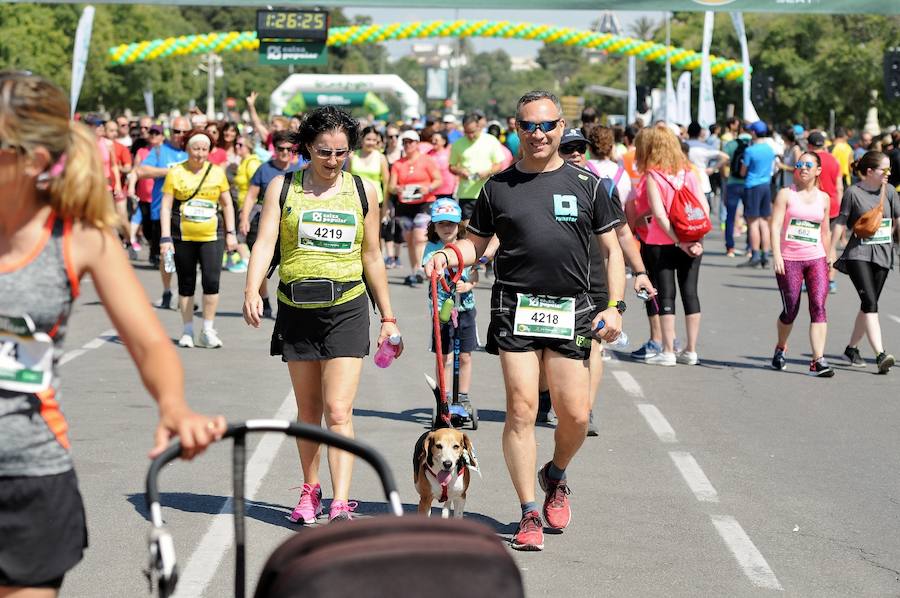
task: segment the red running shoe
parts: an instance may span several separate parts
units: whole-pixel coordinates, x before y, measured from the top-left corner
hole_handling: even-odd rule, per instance
[[[571,520],[571,511],[568,496],[571,492],[564,479],[556,482],[549,479],[546,474],[546,470],[550,463],[546,463],[538,472],[538,479],[540,486],[545,492],[545,499],[543,505],[543,514],[549,527],[556,529],[563,529],[568,526]]]
[[[537,511],[531,511],[523,516],[519,524],[519,528],[511,542],[511,547],[516,550],[525,551],[539,551],[543,550],[543,524],[540,515]]]

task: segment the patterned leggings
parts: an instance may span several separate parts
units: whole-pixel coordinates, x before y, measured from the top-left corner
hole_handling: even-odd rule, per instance
[[[816,259],[799,261],[784,260],[785,275],[775,274],[783,303],[783,310],[779,317],[780,321],[785,324],[792,324],[798,315],[803,282],[805,281],[808,294],[810,319],[812,323],[822,323],[827,321],[825,303],[829,290],[828,267],[826,257]]]

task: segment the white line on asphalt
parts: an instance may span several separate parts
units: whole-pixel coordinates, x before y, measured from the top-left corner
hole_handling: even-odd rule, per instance
[[[229,497],[224,504],[218,514],[214,516],[207,531],[194,551],[179,577],[176,597],[195,598],[202,595],[205,589],[215,575],[225,554],[233,544],[233,498]],[[245,478],[245,500],[249,501],[253,499],[260,486],[285,438],[285,435],[272,433],[263,436],[247,463]],[[292,390],[286,397],[273,418],[292,420],[296,415],[296,403]]]
[[[712,515],[712,521],[720,535],[744,572],[754,585],[766,589],[783,591],[783,588],[772,570],[763,556],[759,551],[736,519],[726,515]]]
[[[627,371],[616,370],[612,372],[617,381],[626,393],[634,397],[643,398],[644,395],[641,387],[634,377]]]
[[[715,489],[693,456],[689,452],[673,451],[669,454],[676,467],[697,499],[702,502],[718,502],[719,498]]]
[[[678,441],[674,430],[666,419],[656,406],[651,404],[637,404],[637,407],[649,426],[661,441],[667,443],[674,443]]]
[[[897,316],[892,314],[887,314],[889,318],[899,324],[900,324],[900,317]]]
[[[91,350],[97,349],[107,342],[115,341],[118,338],[116,329],[108,329],[90,341],[85,344],[79,349],[72,350],[65,353],[59,360],[59,365],[61,366]]]

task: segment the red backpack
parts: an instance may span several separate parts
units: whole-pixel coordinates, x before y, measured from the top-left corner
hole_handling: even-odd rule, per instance
[[[700,201],[687,185],[687,181],[679,188],[675,188],[674,184],[663,174],[659,172],[661,178],[667,182],[674,191],[674,196],[668,210],[668,217],[674,232],[681,242],[693,242],[700,241],[712,228],[712,224]]]

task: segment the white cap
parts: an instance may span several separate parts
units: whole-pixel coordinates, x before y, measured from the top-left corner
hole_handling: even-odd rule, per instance
[[[408,130],[401,133],[398,140],[402,143],[403,140],[408,139],[418,142],[420,138],[417,132],[413,130]]]
[[[447,123],[456,123],[457,121],[455,115],[451,114],[447,114],[442,117],[442,122]]]

